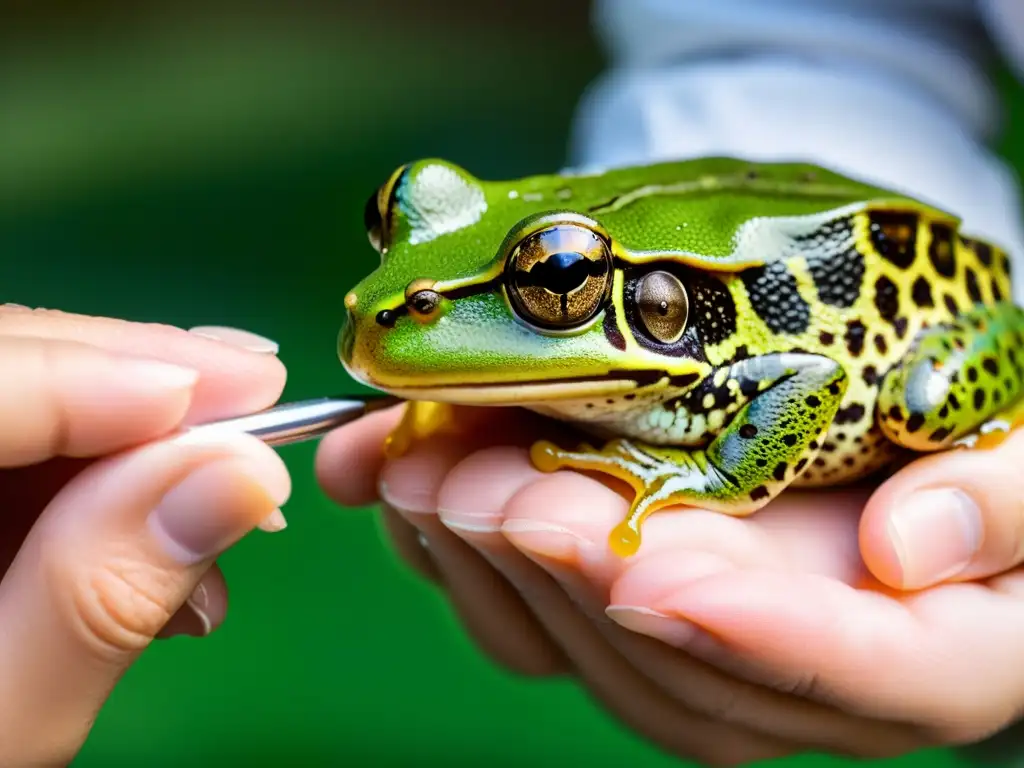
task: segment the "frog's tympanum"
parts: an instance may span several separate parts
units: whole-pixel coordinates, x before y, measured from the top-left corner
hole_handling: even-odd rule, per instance
[[[721,158],[660,164],[585,175],[544,175],[507,182],[485,182],[442,160],[421,161],[399,168],[366,205],[366,228],[382,263],[345,297],[348,319],[340,339],[340,359],[357,379],[414,402],[392,440],[393,452],[441,428],[450,404],[519,406],[572,423],[594,436],[594,445],[534,444],[531,460],[542,471],[570,468],[611,475],[627,482],[635,492],[628,516],[612,535],[611,546],[625,556],[639,547],[642,520],[668,505],[691,505],[739,516],[757,511],[787,487],[833,486],[898,466],[916,453],[991,444],[1015,425],[1021,407],[1024,315],[1011,301],[1010,260],[1001,248],[961,232],[958,218],[929,205],[813,166],[748,162]]]

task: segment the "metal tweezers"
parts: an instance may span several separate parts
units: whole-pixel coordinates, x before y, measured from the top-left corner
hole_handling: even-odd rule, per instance
[[[189,428],[190,433],[211,430],[220,432],[248,433],[275,447],[314,439],[338,427],[356,420],[367,414],[403,402],[398,398],[382,395],[326,397],[282,404],[249,415],[202,424]]]

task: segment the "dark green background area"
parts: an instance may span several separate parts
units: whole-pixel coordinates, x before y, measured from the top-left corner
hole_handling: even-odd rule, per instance
[[[488,178],[555,170],[564,162],[570,119],[581,91],[603,65],[589,33],[585,2],[501,4],[486,10],[469,3],[296,4],[293,11],[187,5],[174,10],[105,2],[94,15],[61,25],[42,13],[15,18],[23,35],[6,34],[0,60],[7,82],[0,104],[0,300],[180,325],[223,324],[247,328],[277,340],[290,373],[286,399],[357,390],[336,361],[335,344],[345,291],[377,261],[362,232],[362,204],[369,193],[401,162],[424,155],[445,156]],[[568,681],[520,681],[491,666],[461,633],[442,596],[404,571],[384,545],[372,510],[340,510],[327,501],[312,481],[312,445],[284,449],[296,483],[286,533],[252,536],[221,560],[233,590],[229,622],[210,639],[161,641],[127,676],[104,712],[76,766],[247,765],[564,765],[567,759],[598,766],[677,765],[621,729]],[[892,764],[940,766],[957,764],[950,752],[930,752]],[[1020,94],[1006,86],[1012,120],[1006,147],[1021,137]],[[846,762],[807,756],[786,765],[840,765]]]

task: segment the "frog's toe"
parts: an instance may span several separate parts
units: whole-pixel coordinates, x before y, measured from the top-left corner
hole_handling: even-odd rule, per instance
[[[531,447],[530,452],[530,458],[533,465],[541,472],[552,473],[563,467],[562,450],[556,445],[549,441],[543,440],[535,442]]]
[[[627,446],[626,441],[618,440],[612,441],[602,449],[597,449],[587,444],[582,444],[574,451],[565,450],[550,441],[542,440],[533,444],[530,451],[531,461],[537,469],[543,472],[552,472],[565,468],[596,472],[611,475],[625,481],[637,490],[644,486],[644,480],[641,476],[633,454]]]

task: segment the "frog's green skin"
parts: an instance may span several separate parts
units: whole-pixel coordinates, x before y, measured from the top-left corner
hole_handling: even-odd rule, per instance
[[[410,400],[519,406],[579,424],[608,444],[567,451],[545,442],[534,447],[533,459],[542,470],[570,467],[606,472],[630,482],[637,492],[629,522],[616,533],[623,552],[637,547],[641,518],[668,504],[691,504],[739,515],[756,511],[787,486],[821,486],[851,481],[919,452],[944,449],[994,423],[1012,422],[1021,399],[1024,314],[1011,304],[1010,259],[994,245],[959,234],[959,219],[918,201],[805,164],[761,164],[718,158],[606,171],[590,175],[554,175],[487,183],[450,164],[430,159],[399,168],[368,207],[368,224],[382,254],[381,265],[346,297],[348,320],[340,340],[340,357],[354,377]],[[542,263],[555,251],[584,253],[591,276],[558,284],[558,258],[532,275],[541,287],[528,288],[523,265]],[[529,235],[553,226],[563,233],[540,248],[519,247]],[[658,310],[672,333],[651,333],[651,295],[667,299]],[[537,306],[563,328],[538,327]],[[589,317],[573,315],[590,300],[599,309]],[[638,282],[653,271],[662,272],[661,281]],[[676,285],[675,292],[654,291],[650,285]],[[514,300],[528,292],[534,303]]]

